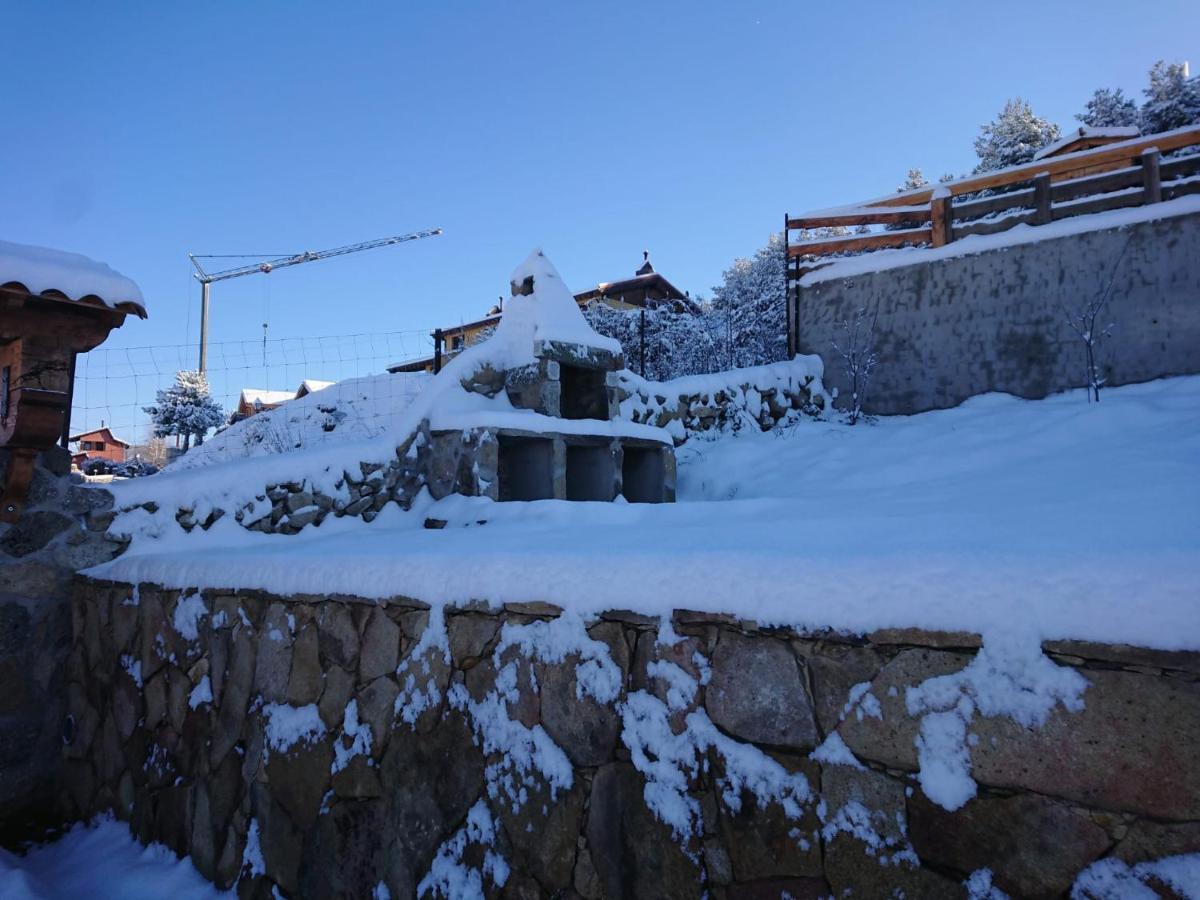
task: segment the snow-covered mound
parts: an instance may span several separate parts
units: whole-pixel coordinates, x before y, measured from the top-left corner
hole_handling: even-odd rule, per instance
[[[396,424],[433,377],[425,373],[386,373],[342,381],[237,422],[179,458],[167,470],[175,472],[255,457],[289,453],[314,447],[376,438]]]
[[[0,240],[0,284],[18,283],[34,294],[52,290],[60,292],[72,300],[78,300],[88,296],[97,297],[110,307],[131,306],[138,315],[145,319],[145,307],[141,291],[135,282],[105,264],[82,255],[43,247],[14,243]]]
[[[205,532],[166,531],[160,540],[136,538],[128,553],[94,573],[124,581],[153,581],[180,587],[254,587],[284,593],[347,593],[369,597],[410,596],[431,603],[549,601],[586,614],[618,606],[654,616],[681,607],[733,614],[761,621],[862,632],[886,626],[997,633],[1022,629],[1044,639],[1075,638],[1174,649],[1200,648],[1200,376],[1106,390],[1097,406],[1080,390],[1035,402],[995,394],[974,399],[957,408],[854,426],[804,419],[788,432],[749,431],[679,450],[679,503],[659,505],[561,502],[501,503],[465,496],[417,504],[409,513],[390,506],[371,524],[343,518],[290,537],[248,533],[227,516]],[[447,521],[443,530],[424,530],[426,516]],[[138,490],[155,478],[126,483]]]

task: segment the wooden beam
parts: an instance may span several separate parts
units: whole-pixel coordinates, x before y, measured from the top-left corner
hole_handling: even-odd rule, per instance
[[[914,243],[930,243],[932,239],[930,227],[884,232],[877,234],[863,235],[791,245],[787,250],[791,257],[820,256],[843,251],[866,250],[904,246]]]
[[[810,228],[853,226],[864,224],[888,224],[921,223],[930,221],[930,210],[926,207],[911,207],[904,210],[879,210],[875,209],[832,214],[821,214],[790,219],[787,220],[787,228],[791,230]]]
[[[1037,172],[1046,171],[1057,181],[1096,167],[1111,164],[1130,164],[1146,149],[1156,147],[1162,153],[1200,143],[1200,125],[1193,125],[1171,131],[1127,140],[1071,154],[1034,161],[1023,165],[977,175],[942,185],[955,196],[1031,180]],[[915,190],[882,197],[854,204],[853,207],[882,207],[922,205],[929,202],[935,185]]]

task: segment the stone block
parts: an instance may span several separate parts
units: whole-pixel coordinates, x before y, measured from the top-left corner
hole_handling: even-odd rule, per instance
[[[827,733],[836,729],[841,720],[850,690],[854,685],[873,680],[886,660],[883,655],[870,648],[828,643],[796,641],[797,650],[806,660],[810,674],[815,712],[822,731]]]
[[[812,708],[801,676],[800,665],[786,642],[770,638],[751,638],[732,631],[722,632],[712,659],[712,678],[706,689],[705,704],[709,716],[718,727],[739,739],[761,744],[812,750],[819,741]]]
[[[1139,820],[1134,823],[1114,849],[1112,855],[1131,865],[1138,863],[1154,861],[1170,856],[1200,853],[1200,822],[1194,822],[1174,824],[1161,823],[1148,820]]]
[[[292,649],[291,669],[287,689],[287,702],[292,705],[301,706],[316,702],[321,695],[324,680],[319,657],[319,643],[318,630],[316,624],[309,624],[302,628],[297,636]]]
[[[314,743],[300,742],[286,751],[270,750],[265,767],[266,778],[269,783],[271,796],[287,814],[289,819],[302,831],[307,831],[315,824],[325,794],[330,789],[331,767],[333,756],[331,737],[327,736]]]
[[[789,818],[780,802],[772,802],[760,807],[753,793],[747,790],[740,795],[740,809],[730,809],[718,790],[719,830],[731,860],[734,881],[747,881],[761,878],[821,876],[821,845],[815,833],[821,828],[813,804],[807,804],[800,819]],[[790,772],[803,775],[815,792],[820,784],[820,772],[817,764],[801,759],[797,760],[777,757],[778,761]],[[718,766],[716,770],[719,783],[723,768]]]
[[[397,667],[401,634],[400,629],[381,608],[377,607],[370,611],[363,628],[359,661],[359,677],[361,682],[366,682],[386,674],[393,674]]]
[[[335,801],[309,834],[299,873],[299,895],[306,897],[330,897],[363,898],[375,896],[375,888],[384,878],[384,848],[387,842],[387,818],[385,802],[380,800],[361,800],[352,802]],[[393,893],[393,897],[405,896]]]
[[[560,664],[538,666],[538,672],[541,700],[541,722],[546,731],[565,753],[574,765],[584,767],[601,765],[611,759],[622,724],[612,705],[599,703],[589,696],[578,697],[575,677],[578,657],[571,656]]]
[[[343,668],[352,671],[356,670],[359,647],[359,637],[351,613],[345,604],[332,602],[320,604],[317,615],[317,622],[319,630],[319,648],[322,657]]]
[[[572,787],[551,797],[549,789],[543,784],[538,784],[529,791],[527,800],[516,810],[510,803],[498,803],[496,812],[507,836],[511,850],[509,862],[515,869],[531,874],[545,891],[551,894],[568,889],[571,885],[579,836],[581,832],[585,798],[583,779],[577,777]]]
[[[461,668],[466,661],[480,658],[499,630],[500,622],[499,617],[488,615],[461,614],[449,616],[447,620],[447,627],[452,660],[454,665]]]
[[[994,884],[1011,896],[1026,898],[1054,898],[1068,893],[1077,873],[1105,853],[1111,843],[1106,832],[1085,815],[1065,805],[1037,795],[1018,795],[1009,797],[979,796],[952,814],[933,803],[917,790],[909,800],[909,829],[914,848],[923,861],[962,873],[964,878],[976,869],[991,868]]]

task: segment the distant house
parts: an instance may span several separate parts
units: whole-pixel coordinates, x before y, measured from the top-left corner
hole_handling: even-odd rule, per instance
[[[1060,156],[1130,139],[1140,136],[1140,130],[1135,126],[1095,127],[1090,126],[1081,126],[1067,133],[1057,141],[1042,148],[1033,155],[1035,160]]]
[[[691,300],[663,276],[655,271],[648,258],[648,252],[643,252],[643,262],[632,278],[614,282],[602,282],[595,287],[574,295],[576,301],[582,308],[597,300],[616,309],[632,309],[653,307],[668,303],[680,312],[691,308]],[[471,345],[488,333],[500,320],[502,311],[499,305],[491,307],[486,317],[440,330],[444,360]],[[433,371],[436,358],[432,355],[388,366],[389,373]],[[434,338],[437,342],[439,332],[434,332]]]
[[[77,445],[77,450],[72,456],[72,461],[78,465],[89,459],[101,458],[114,462],[125,462],[130,444],[114,436],[108,427],[101,428],[71,437],[70,441]]]
[[[275,391],[263,389],[244,389],[240,392],[238,406],[233,420],[243,419],[262,411],[274,409],[291,400],[300,398],[332,386],[336,382],[311,379],[304,379],[295,391]]]

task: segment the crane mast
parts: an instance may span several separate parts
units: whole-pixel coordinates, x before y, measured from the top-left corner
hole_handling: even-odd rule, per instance
[[[270,260],[241,266],[216,272],[206,272],[198,260],[220,258],[222,255],[187,254],[196,270],[194,276],[201,284],[201,297],[199,370],[202,375],[207,369],[208,318],[210,299],[210,285],[215,282],[258,273],[267,274],[279,269],[300,264],[440,235],[444,229],[434,228],[362,242],[322,251],[306,251],[302,253],[280,256]]]

